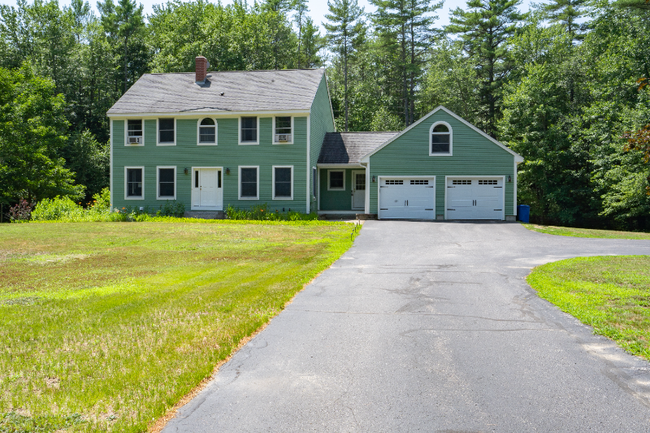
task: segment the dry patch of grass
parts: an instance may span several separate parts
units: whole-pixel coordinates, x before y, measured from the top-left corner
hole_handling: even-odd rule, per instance
[[[609,337],[630,353],[650,359],[650,256],[607,256],[570,259],[548,264],[535,268],[528,278],[529,284],[538,291],[539,295],[553,303],[566,312],[574,316],[584,323],[593,327],[595,333]]]
[[[3,253],[0,262],[0,430],[17,431],[142,431],[209,375],[220,361],[228,357],[239,342],[268,322],[309,281],[351,246],[351,225],[315,223],[241,224],[237,223],[102,223],[20,224],[0,226]],[[55,427],[41,429],[40,424]]]

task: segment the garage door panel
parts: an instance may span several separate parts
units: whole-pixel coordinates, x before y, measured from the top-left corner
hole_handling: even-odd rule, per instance
[[[380,218],[413,219],[435,219],[435,199],[434,178],[426,179],[382,179],[380,185]]]
[[[447,218],[452,219],[503,219],[503,207],[504,203],[503,190],[503,178],[462,178],[448,179],[446,187]]]

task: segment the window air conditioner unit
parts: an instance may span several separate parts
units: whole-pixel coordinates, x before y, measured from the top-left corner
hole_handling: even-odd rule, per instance
[[[131,144],[138,144],[138,145],[142,143],[142,137],[140,136],[131,136],[129,137],[128,138],[128,143]]]
[[[276,142],[287,142],[291,141],[291,134],[276,134],[275,136]]]

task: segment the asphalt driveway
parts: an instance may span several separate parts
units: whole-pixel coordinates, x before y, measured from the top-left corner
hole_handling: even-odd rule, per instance
[[[623,352],[607,339],[593,335],[590,329],[538,297],[523,279],[536,265],[576,256],[622,254],[650,254],[650,241],[585,239],[562,237],[530,232],[518,224],[486,223],[452,223],[368,221],[351,249],[301,293],[270,325],[222,367],[214,381],[196,398],[180,410],[163,432],[298,432],[309,431],[342,432],[589,432],[650,432],[650,364]]]

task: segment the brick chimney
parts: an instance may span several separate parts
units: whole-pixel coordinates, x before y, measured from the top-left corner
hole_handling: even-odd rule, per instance
[[[209,65],[209,64],[206,58],[202,56],[197,56],[195,60],[196,68],[196,76],[195,81],[202,84],[205,82]]]

